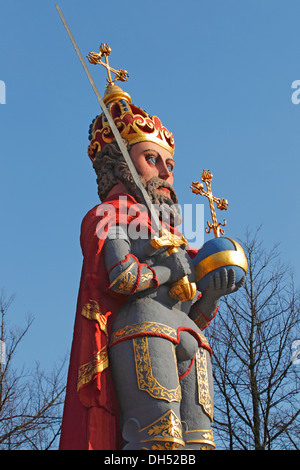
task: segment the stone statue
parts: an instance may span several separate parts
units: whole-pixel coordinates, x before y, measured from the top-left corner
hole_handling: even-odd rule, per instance
[[[131,103],[131,97],[111,80],[106,90],[104,100],[126,144],[131,158],[143,184],[158,212],[163,230],[160,234],[153,232],[150,215],[144,207],[134,180],[103,114],[96,117],[91,126],[88,153],[97,175],[98,192],[101,202],[85,216],[81,229],[81,244],[83,255],[83,264],[74,331],[62,428],[60,449],[155,450],[209,449],[215,448],[212,429],[213,411],[213,384],[211,362],[212,351],[203,332],[216,314],[221,296],[234,292],[243,284],[244,278],[236,282],[234,270],[221,269],[209,276],[209,282],[203,291],[193,290],[188,297],[172,294],[175,285],[177,291],[182,279],[188,279],[189,286],[196,285],[196,277],[194,259],[198,251],[188,246],[184,237],[176,228],[181,220],[177,196],[173,187],[174,175],[174,138],[157,116],[150,117],[146,112]]]

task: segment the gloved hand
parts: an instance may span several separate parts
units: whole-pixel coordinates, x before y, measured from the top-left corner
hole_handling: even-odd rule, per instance
[[[214,315],[218,306],[221,296],[227,295],[236,291],[244,284],[245,280],[245,275],[237,284],[235,281],[235,273],[233,269],[229,269],[223,268],[220,272],[211,275],[208,287],[203,291],[201,297],[194,305],[194,312],[200,311],[208,318],[212,318]]]
[[[170,275],[169,282],[173,283],[187,275],[191,274],[191,270],[190,265],[188,259],[188,255],[184,249],[179,248],[177,252],[171,254],[164,259],[164,265],[170,269]]]
[[[237,283],[235,282],[236,278],[234,269],[229,269],[223,268],[221,271],[211,275],[208,286],[202,293],[202,298],[208,297],[212,300],[218,299],[218,302],[222,296],[230,294],[238,290],[244,284],[245,280],[245,276]]]

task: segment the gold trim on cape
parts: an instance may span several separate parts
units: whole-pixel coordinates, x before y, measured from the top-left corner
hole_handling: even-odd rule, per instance
[[[97,373],[100,373],[108,367],[109,365],[107,350],[106,344],[101,350],[94,354],[92,361],[83,365],[79,367],[78,374],[77,391],[84,385],[90,382]]]
[[[103,313],[102,315],[98,302],[94,300],[90,300],[88,304],[87,302],[82,309],[81,314],[81,315],[90,320],[94,320],[94,321],[98,322],[100,328],[108,338],[107,325],[107,319]]]

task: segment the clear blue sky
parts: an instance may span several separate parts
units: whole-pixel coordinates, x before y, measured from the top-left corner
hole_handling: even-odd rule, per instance
[[[176,146],[176,172],[175,187],[182,204],[200,203],[200,197],[193,195],[189,188],[192,180],[199,180],[203,169],[210,169],[214,176],[213,185],[215,194],[229,199],[226,235],[242,240],[247,226],[254,230],[263,223],[262,235],[268,248],[279,241],[282,260],[293,264],[299,285],[299,186],[300,106],[292,103],[292,82],[300,79],[299,1],[249,0],[154,0],[150,2],[114,0],[112,4],[102,1],[61,0],[59,4],[83,55],[97,50],[101,42],[108,42],[112,49],[111,65],[128,70],[130,78],[123,88],[131,94],[134,103],[157,115],[174,134]],[[98,203],[95,176],[87,155],[89,123],[99,112],[99,106],[56,10],[54,1],[12,0],[2,3],[0,13],[0,79],[6,84],[6,104],[0,104],[1,208],[0,285],[8,295],[15,293],[16,299],[11,309],[10,323],[23,325],[26,312],[32,312],[36,319],[22,347],[21,360],[27,363],[38,359],[47,367],[70,349],[82,260],[79,238],[81,220],[87,211]],[[104,68],[89,66],[100,92],[104,93],[105,79]],[[205,204],[205,221],[210,217]]]

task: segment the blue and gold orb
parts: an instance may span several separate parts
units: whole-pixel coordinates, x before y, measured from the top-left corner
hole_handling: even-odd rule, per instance
[[[195,267],[197,286],[198,290],[202,292],[208,287],[211,275],[221,271],[225,267],[227,270],[234,269],[236,278],[235,282],[237,283],[246,275],[248,266],[247,259],[241,246],[235,241],[231,239],[223,237],[219,237],[207,241],[198,252],[193,261]]]

